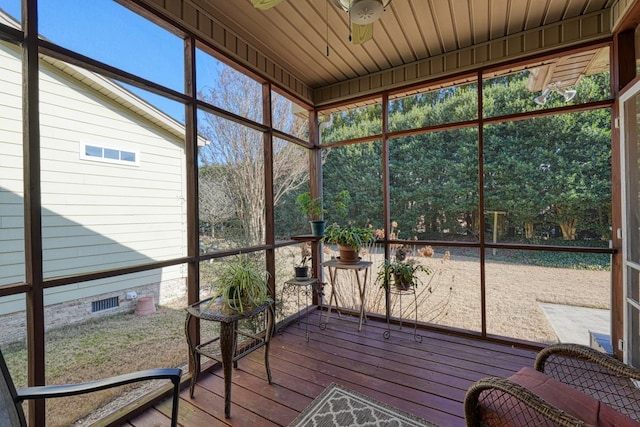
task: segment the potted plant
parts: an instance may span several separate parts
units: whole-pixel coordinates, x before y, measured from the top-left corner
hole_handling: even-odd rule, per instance
[[[311,258],[311,253],[306,243],[301,244],[301,245],[301,260],[299,264],[294,267],[295,277],[298,278],[309,278],[309,268],[308,263]]]
[[[301,213],[309,219],[311,226],[313,236],[323,236],[326,222],[324,216],[328,214],[328,210],[324,206],[323,197],[312,198],[310,192],[306,192],[299,195],[296,199],[296,203]],[[348,190],[343,190],[336,195],[333,201],[333,206],[332,211],[338,216],[343,216],[346,214],[348,205],[351,199]]]
[[[325,225],[324,215],[326,211],[323,206],[323,197],[312,198],[310,192],[306,192],[299,195],[296,199],[296,203],[301,213],[309,219],[311,227],[312,233],[315,236],[323,236]]]
[[[382,288],[388,290],[393,282],[396,288],[401,291],[405,291],[416,287],[422,283],[417,273],[422,272],[428,274],[432,273],[428,267],[418,263],[413,259],[406,259],[407,253],[407,249],[403,247],[396,250],[394,261],[386,260],[379,271],[376,280]]]
[[[214,284],[216,290],[212,302],[219,296],[229,308],[241,313],[247,310],[265,303],[271,300],[268,285],[269,273],[258,265],[257,263],[246,256],[238,256],[222,265]]]
[[[344,226],[340,226],[336,222],[326,227],[325,234],[323,238],[324,242],[338,245],[339,254],[338,262],[345,264],[354,264],[359,262],[359,252],[362,246],[374,241],[374,230],[370,227],[360,227],[350,223]]]

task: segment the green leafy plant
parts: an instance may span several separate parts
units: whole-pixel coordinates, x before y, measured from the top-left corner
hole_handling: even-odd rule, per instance
[[[213,300],[218,297],[222,298],[228,307],[239,312],[243,312],[247,309],[255,307],[271,300],[268,287],[269,273],[256,262],[245,256],[238,256],[232,260],[223,264],[215,280],[214,285],[216,289]]]
[[[412,260],[403,262],[386,260],[379,271],[376,279],[384,289],[388,289],[392,283],[397,287],[401,289],[407,289],[413,287],[417,287],[422,283],[417,273],[421,271],[427,274],[430,274],[428,267],[416,263]]]
[[[323,206],[323,197],[311,198],[311,195],[308,191],[299,195],[296,199],[296,204],[300,210],[301,214],[309,218],[309,220],[322,220],[327,211]]]
[[[325,243],[347,246],[351,246],[354,250],[359,251],[362,246],[374,241],[374,230],[369,227],[361,227],[351,224],[341,226],[336,223],[334,223],[327,226],[323,239]]]
[[[301,213],[303,215],[309,218],[309,220],[322,220],[325,215],[329,214],[329,210],[324,207],[324,202],[323,197],[312,198],[310,192],[306,192],[300,194],[296,199],[296,205]],[[347,190],[343,190],[337,194],[333,200],[331,211],[337,216],[341,217],[346,215],[351,199],[350,194]]]
[[[407,259],[407,250],[404,248],[398,248],[396,252],[394,261],[386,260],[378,272],[376,282],[380,283],[380,287],[388,290],[393,282],[397,289],[406,290],[412,288],[416,288],[422,283],[417,272],[424,272],[427,276],[432,272],[427,266],[417,263],[415,259]]]

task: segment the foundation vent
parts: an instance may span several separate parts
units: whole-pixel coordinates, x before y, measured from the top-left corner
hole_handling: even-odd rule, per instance
[[[92,312],[97,312],[114,308],[117,308],[119,305],[119,299],[116,295],[116,297],[112,297],[92,302]]]

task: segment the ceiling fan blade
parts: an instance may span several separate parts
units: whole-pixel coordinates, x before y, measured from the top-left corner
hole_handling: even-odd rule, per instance
[[[373,38],[373,24],[362,25],[351,22],[351,40],[353,44],[359,45],[364,43],[369,40]]]
[[[276,6],[284,0],[252,0],[252,3],[255,8],[261,10],[267,10]]]

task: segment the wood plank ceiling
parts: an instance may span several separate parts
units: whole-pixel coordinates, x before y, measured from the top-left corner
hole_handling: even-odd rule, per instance
[[[255,9],[250,0],[180,0],[182,4],[195,9],[197,13],[228,29],[242,41],[289,73],[313,91],[342,84],[428,59],[521,34],[572,20],[577,22],[577,41],[583,40],[582,27],[585,21],[575,21],[592,15],[601,21],[612,20],[602,13],[617,4],[618,0],[392,0],[378,21],[373,24],[373,38],[361,45],[354,45],[349,40],[349,15],[337,7],[334,0],[284,0],[275,7],[265,11]],[[610,33],[611,22],[604,22],[605,30],[596,35],[601,38]],[[157,7],[161,0],[142,0]],[[540,73],[545,76],[547,85],[552,72]],[[474,65],[482,63],[474,52]],[[535,37],[544,38],[546,34],[541,33]],[[561,26],[553,31],[564,31]]]

